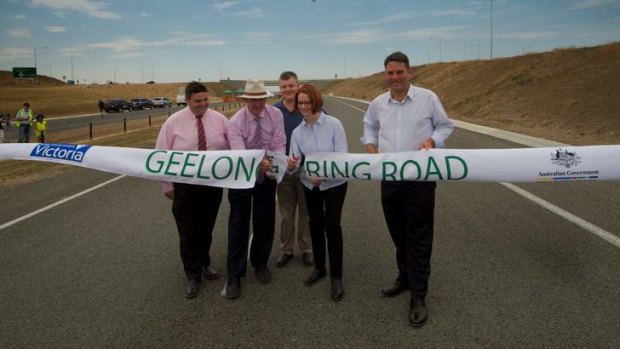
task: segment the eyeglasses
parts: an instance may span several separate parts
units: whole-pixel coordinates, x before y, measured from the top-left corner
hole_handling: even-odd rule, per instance
[[[298,101],[297,104],[301,106],[302,105],[312,105],[312,102],[310,101]]]

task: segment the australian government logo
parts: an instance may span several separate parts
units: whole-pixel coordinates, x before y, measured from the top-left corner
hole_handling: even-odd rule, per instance
[[[570,151],[566,149],[559,148],[550,154],[550,162],[564,169],[560,170],[544,172],[539,172],[538,181],[566,181],[587,180],[591,180],[599,178],[599,170],[576,170],[575,168],[582,162],[582,158],[574,151]]]
[[[62,144],[61,144],[49,143],[51,144],[39,144],[32,150],[30,156],[35,157],[48,158],[53,159],[64,160],[81,163],[83,160],[86,153],[91,146],[91,145]]]

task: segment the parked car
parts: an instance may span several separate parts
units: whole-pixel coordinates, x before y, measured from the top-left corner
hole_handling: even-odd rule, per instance
[[[130,100],[131,108],[133,110],[149,108],[153,108],[153,103],[150,99],[144,98],[135,98]]]
[[[163,108],[166,107],[170,107],[172,106],[172,102],[166,97],[154,97],[152,100],[153,107],[155,108],[159,107]]]
[[[104,110],[109,113],[110,112],[120,112],[125,110],[129,111],[131,109],[131,105],[130,104],[127,100],[123,99],[109,99],[104,102]]]

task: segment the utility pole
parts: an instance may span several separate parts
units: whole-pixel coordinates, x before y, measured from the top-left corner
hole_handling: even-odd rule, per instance
[[[493,0],[490,0],[490,58],[492,61],[493,57]]]
[[[434,40],[438,40],[439,46],[439,62],[442,62],[442,39],[439,37],[429,37],[429,39]]]

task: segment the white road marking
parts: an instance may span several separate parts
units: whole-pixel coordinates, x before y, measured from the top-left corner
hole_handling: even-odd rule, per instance
[[[2,230],[18,223],[53,208],[74,199],[93,191],[127,176],[125,175],[121,175],[104,182],[78,193],[60,200],[49,205],[32,212],[13,220],[6,223],[0,225],[0,230]]]
[[[502,185],[512,191],[550,211],[576,225],[612,244],[619,248],[620,248],[620,238],[609,232],[581,218],[576,216],[565,210],[531,193],[511,183],[499,183]]]
[[[555,214],[593,234],[619,248],[620,248],[620,237],[613,234],[539,197],[513,184],[507,183],[499,183],[508,189],[537,204]],[[564,146],[564,144],[542,139],[487,127],[453,120],[455,122],[455,126],[475,132],[510,141],[516,143],[532,147],[547,147]],[[335,100],[365,114],[367,112],[339,99],[342,97],[336,97]],[[347,98],[341,98],[348,100],[369,104],[370,103],[366,101]]]

